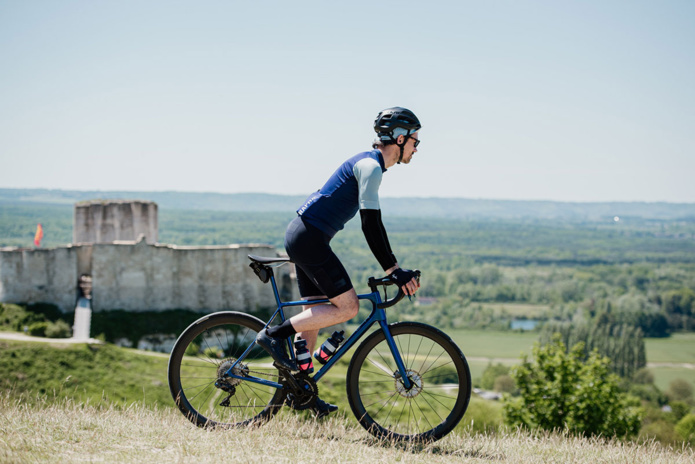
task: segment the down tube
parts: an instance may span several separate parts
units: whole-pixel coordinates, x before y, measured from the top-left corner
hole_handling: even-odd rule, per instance
[[[401,355],[397,348],[396,343],[391,333],[387,323],[383,320],[378,322],[379,323],[384,334],[388,345],[394,358],[394,360],[401,375],[403,386],[408,390],[411,386],[411,382],[407,374],[407,371],[402,359]]]

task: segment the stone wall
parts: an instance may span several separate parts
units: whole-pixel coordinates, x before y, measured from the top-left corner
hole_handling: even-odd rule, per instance
[[[108,200],[104,201],[83,202],[75,204],[74,213],[73,244],[86,243],[111,243],[115,241],[136,241],[143,234],[147,243],[153,244],[158,241],[158,206],[155,202],[145,201]]]
[[[44,302],[56,304],[64,311],[73,311],[77,298],[77,281],[80,274],[91,274],[93,280],[92,306],[94,310],[120,309],[134,311],[178,309],[201,311],[233,310],[246,311],[261,307],[266,308],[274,306],[275,302],[271,286],[260,281],[249,267],[247,255],[278,256],[276,251],[272,246],[258,245],[237,245],[206,247],[179,247],[172,245],[150,245],[143,240],[139,242],[84,245],[76,245],[52,249],[0,249],[0,302],[29,303]],[[279,287],[284,298],[298,297],[290,275],[291,269],[286,265],[275,270]]]
[[[259,307],[272,307],[275,302],[271,286],[260,281],[249,267],[248,254],[278,256],[273,247],[236,245],[205,247],[179,247],[171,245],[148,245],[143,241],[134,245],[110,244],[94,244],[92,253],[93,305],[94,310],[109,309],[146,310],[185,309],[207,311],[227,309],[245,311]],[[283,281],[283,275],[289,273],[289,266],[277,269],[279,283]],[[292,287],[290,283],[289,293],[292,297]]]
[[[63,310],[70,310],[74,309],[77,297],[78,265],[78,247],[69,246],[55,249],[0,249],[0,302],[32,303],[45,302],[55,304]]]

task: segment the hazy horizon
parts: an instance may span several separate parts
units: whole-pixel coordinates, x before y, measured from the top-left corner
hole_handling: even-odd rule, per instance
[[[87,189],[51,189],[27,187],[15,188],[13,187],[9,188],[0,186],[0,192],[4,189],[9,190],[40,190],[64,192],[92,193],[155,194],[208,195],[264,195],[284,197],[297,197],[303,199],[310,194],[291,194],[268,192],[254,192],[250,191],[244,192],[226,192],[204,191],[172,190],[134,190],[112,189],[105,190]],[[409,197],[399,196],[381,195],[381,199],[398,200],[416,199],[423,200],[454,200],[477,201],[506,202],[551,203],[565,203],[572,204],[595,203],[599,204],[622,203],[642,203],[649,204],[662,203],[672,205],[695,205],[695,201],[688,202],[666,201],[645,201],[641,200],[615,201],[573,201],[517,198],[518,199],[502,198],[493,198],[471,197],[415,195]],[[119,198],[103,198],[105,200],[118,200]],[[127,200],[136,200],[136,198],[120,198]],[[145,198],[137,198],[139,200],[148,200]],[[0,203],[2,199],[0,196]]]

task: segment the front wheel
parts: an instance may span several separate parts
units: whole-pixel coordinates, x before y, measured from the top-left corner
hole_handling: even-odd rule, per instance
[[[362,426],[372,434],[381,438],[416,441],[429,441],[438,440],[453,430],[465,413],[470,399],[471,389],[470,371],[466,359],[456,344],[444,333],[430,326],[411,321],[389,325],[390,330],[402,359],[410,382],[410,387],[406,388],[387,342],[383,331],[376,331],[359,346],[352,359],[347,376],[347,397],[353,412]]]
[[[240,426],[268,421],[283,405],[285,395],[283,390],[238,378],[248,376],[278,382],[279,374],[268,354],[254,343],[257,333],[264,328],[263,322],[251,315],[234,312],[220,312],[203,317],[189,326],[181,335],[174,346],[169,360],[168,375],[169,387],[175,402],[183,414],[196,425],[205,427],[228,426]],[[247,348],[253,345],[252,351],[231,371],[236,377],[224,376]]]

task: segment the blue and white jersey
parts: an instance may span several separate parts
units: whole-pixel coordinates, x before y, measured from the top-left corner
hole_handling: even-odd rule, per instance
[[[321,189],[309,196],[303,205],[297,211],[304,221],[323,231],[331,237],[344,228],[345,223],[355,216],[359,209],[380,209],[378,191],[383,175],[386,170],[382,154],[378,149],[358,154],[347,160],[338,168]]]

